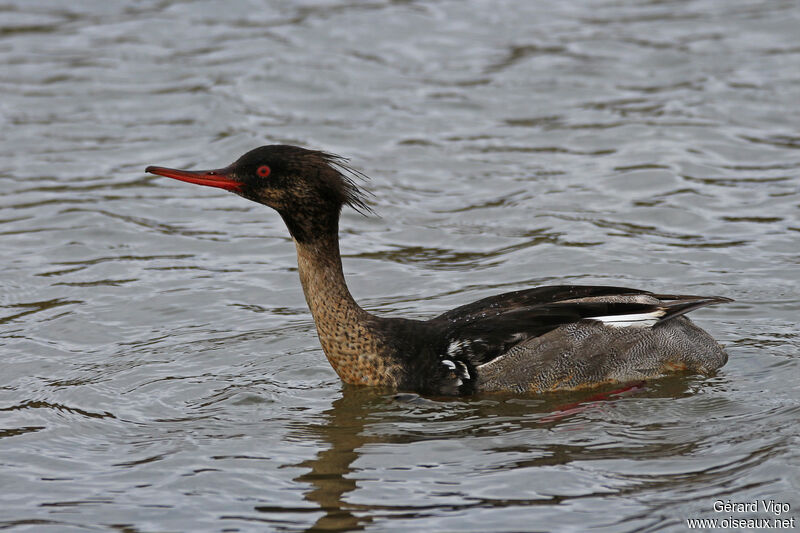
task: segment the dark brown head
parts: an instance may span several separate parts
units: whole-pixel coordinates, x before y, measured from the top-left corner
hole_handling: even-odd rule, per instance
[[[365,214],[371,211],[366,202],[365,194],[354,184],[353,177],[364,176],[348,166],[346,160],[336,155],[289,145],[270,145],[251,150],[227,167],[215,170],[197,171],[187,171],[153,166],[147,167],[146,172],[193,183],[225,189],[273,208],[281,215],[294,239],[300,242],[310,242],[318,238],[338,231],[338,220],[342,206],[348,205]]]

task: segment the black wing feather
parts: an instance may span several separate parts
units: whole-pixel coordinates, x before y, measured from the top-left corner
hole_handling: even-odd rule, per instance
[[[680,295],[658,295],[645,291],[620,287],[604,286],[576,286],[569,285],[543,287],[507,293],[486,298],[451,310],[430,320],[430,324],[443,329],[448,345],[442,348],[442,356],[455,360],[467,360],[472,365],[480,365],[504,354],[515,345],[528,339],[542,335],[565,324],[598,317],[652,313],[664,313],[659,318],[660,322],[679,316],[702,306],[731,301],[727,298]],[[658,300],[658,304],[648,303],[616,302],[611,297],[627,296],[646,295]],[[609,297],[609,301],[603,301],[601,297]]]
[[[492,296],[455,308],[436,317],[431,321],[450,321],[467,322],[490,314],[495,315],[507,312],[561,301],[581,298],[619,295],[652,294],[646,291],[612,286],[592,286],[560,285],[558,286],[548,286],[510,292]]]
[[[715,296],[706,297],[685,295],[655,295],[653,296],[663,301],[662,307],[666,309],[666,313],[659,321],[660,323],[685,314],[701,307],[722,303],[733,302],[734,300],[730,298]]]

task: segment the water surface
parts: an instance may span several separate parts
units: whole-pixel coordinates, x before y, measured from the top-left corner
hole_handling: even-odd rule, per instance
[[[0,201],[0,529],[15,531],[257,531],[350,530],[389,531],[687,531],[686,518],[727,518],[713,510],[714,501],[774,500],[792,505],[787,517],[800,518],[799,387],[800,235],[800,9],[794,1],[354,2],[65,2],[8,0],[0,6],[0,182],[5,193]],[[736,303],[696,311],[694,319],[728,347],[730,362],[715,377],[679,376],[598,400],[592,393],[539,396],[489,396],[435,401],[342,385],[324,358],[299,286],[293,247],[277,214],[229,194],[144,174],[146,164],[216,169],[257,145],[287,142],[340,153],[369,176],[378,218],[344,213],[341,242],[351,291],[367,309],[390,316],[425,317],[497,292],[553,283],[599,283],[736,298]],[[762,511],[731,516],[774,518]]]

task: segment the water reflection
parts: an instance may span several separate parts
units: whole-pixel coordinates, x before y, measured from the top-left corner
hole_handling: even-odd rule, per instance
[[[371,441],[380,440],[366,435],[364,429],[370,416],[383,408],[387,400],[374,391],[359,387],[344,386],[342,397],[334,401],[330,409],[324,412],[324,417],[320,424],[310,425],[305,428],[306,432],[314,435],[329,446],[326,450],[319,452],[315,458],[305,461],[298,466],[310,468],[309,472],[298,477],[294,480],[303,483],[310,483],[314,488],[305,495],[304,499],[313,504],[325,513],[306,531],[360,531],[373,520],[369,515],[358,515],[353,512],[364,508],[345,502],[345,495],[356,488],[357,482],[351,475],[353,471],[352,464],[359,456],[358,449]]]
[[[315,438],[327,446],[314,457],[297,465],[310,470],[294,480],[312,487],[303,498],[324,514],[304,531],[359,531],[386,515],[416,518],[471,508],[492,508],[551,505],[577,498],[607,495],[608,489],[600,485],[588,488],[585,494],[559,494],[554,486],[549,494],[536,494],[522,486],[513,498],[474,497],[456,504],[439,504],[436,499],[417,504],[411,501],[392,503],[369,493],[369,487],[362,486],[358,498],[371,503],[354,503],[348,495],[359,488],[359,468],[353,464],[370,450],[369,445],[404,446],[425,441],[480,439],[486,459],[507,453],[508,459],[500,464],[467,464],[476,457],[455,457],[453,463],[469,470],[496,472],[557,467],[578,461],[671,456],[689,453],[693,446],[667,441],[641,443],[636,449],[622,448],[611,442],[598,447],[595,439],[587,439],[585,445],[563,442],[559,435],[596,432],[595,421],[616,403],[626,398],[678,398],[691,396],[697,392],[690,389],[691,377],[670,377],[654,383],[639,383],[589,391],[560,393],[543,396],[493,395],[470,398],[431,400],[408,394],[395,395],[362,387],[344,386],[340,397],[323,413],[319,423],[303,425],[295,430],[304,439]],[[426,464],[404,464],[402,454],[398,454],[397,464],[385,465],[386,469],[424,470],[434,457],[421,456],[413,458]],[[518,435],[531,431],[542,438],[521,442]],[[462,489],[456,484],[448,489],[458,495]],[[256,508],[263,513],[275,512],[274,508]],[[621,431],[637,432],[642,428],[628,427]],[[649,480],[659,485],[665,480]]]

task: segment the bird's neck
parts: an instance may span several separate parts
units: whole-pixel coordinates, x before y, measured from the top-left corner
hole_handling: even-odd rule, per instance
[[[360,307],[350,293],[345,281],[340,254],[337,234],[333,233],[308,242],[296,242],[299,272],[304,294],[313,317],[322,347],[330,363],[342,380],[348,383],[373,385],[390,384],[393,380],[388,364],[381,355],[383,345],[375,328],[378,319]]]

